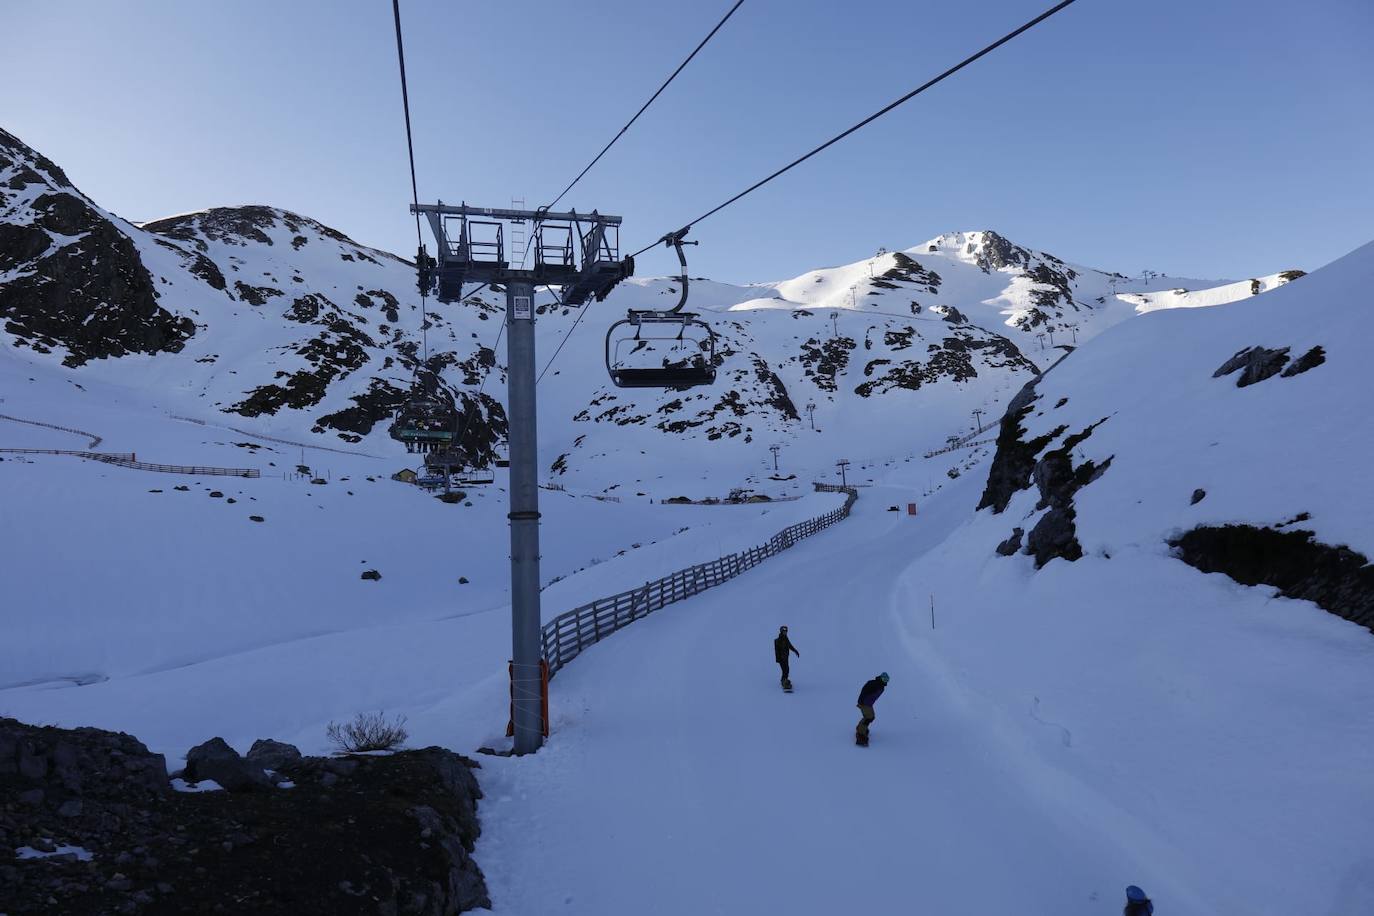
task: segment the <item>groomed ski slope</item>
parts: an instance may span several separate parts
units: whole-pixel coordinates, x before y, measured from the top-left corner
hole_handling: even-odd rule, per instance
[[[502,776],[485,778],[484,833],[477,851],[499,913],[660,914],[771,913],[1111,913],[1106,899],[1126,884],[1160,885],[1138,855],[1080,823],[1079,812],[1054,802],[997,749],[905,649],[892,612],[896,574],[942,523],[884,511],[908,493],[866,489],[851,520],[775,559],[748,576],[647,619],[588,653],[554,682],[558,733],[534,761],[483,763]],[[862,683],[885,669],[893,680],[878,704],[870,748],[854,746],[855,699]],[[783,622],[802,654],[793,664],[794,694],[782,694],[770,642]]]
[[[937,584],[936,630],[929,630],[929,593],[912,562],[967,524],[982,481],[965,478],[930,501],[916,518],[886,510],[917,497],[904,487],[866,488],[852,518],[734,581],[646,618],[589,651],[553,681],[553,740],[532,759],[484,759],[483,835],[476,850],[499,914],[705,914],[726,913],[1106,914],[1119,912],[1124,885],[1142,884],[1165,916],[1366,912],[1374,889],[1360,874],[1358,852],[1371,797],[1356,769],[1331,762],[1331,741],[1366,747],[1367,716],[1340,710],[1351,670],[1369,668],[1368,634],[1301,602],[1280,602],[1299,622],[1284,630],[1227,619],[1241,641],[1281,648],[1305,682],[1293,705],[1335,712],[1309,719],[1286,709],[1273,713],[1275,745],[1229,773],[1213,764],[1246,752],[1248,738],[1228,735],[1226,705],[1199,705],[1194,719],[1211,724],[1214,748],[1182,741],[1171,751],[1183,766],[1155,775],[1137,762],[1170,755],[1167,733],[1130,701],[1167,681],[1196,686],[1210,669],[1221,680],[1243,659],[1186,655],[1174,671],[1155,671],[1137,691],[1126,648],[1139,606],[1086,608],[1105,622],[1075,642],[1051,623],[1043,638],[1059,644],[1046,663],[1088,672],[1081,682],[1092,712],[1063,723],[1034,697],[1036,681],[1054,673],[1035,669],[1009,688],[1015,700],[979,694],[987,672],[1008,659],[1043,654],[1020,628],[1005,643],[961,618],[967,605],[946,581]],[[858,687],[883,669],[892,675],[867,750],[853,745]],[[781,693],[770,641],[784,622],[802,655],[793,661],[794,695]],[[1153,746],[1149,755],[1093,738],[1113,734],[1118,702]],[[991,581],[1019,574],[1009,560],[992,557]],[[1103,793],[1102,772],[1135,787],[1114,797]],[[1113,685],[1114,659],[1101,651],[1123,653],[1126,678]],[[1001,610],[1016,618],[1028,610],[1009,599]],[[978,570],[969,568],[966,589],[980,589]],[[1055,608],[1032,608],[1031,617],[1053,618]],[[1281,786],[1282,800],[1266,797],[1267,784]],[[1311,783],[1283,774],[1313,772]],[[1178,563],[1177,576],[1199,576]]]

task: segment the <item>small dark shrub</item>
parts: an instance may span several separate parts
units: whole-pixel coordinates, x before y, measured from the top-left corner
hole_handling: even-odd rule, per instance
[[[409,735],[405,727],[406,717],[398,715],[394,721],[389,721],[382,712],[372,713],[359,713],[352,722],[342,724],[331,722],[326,729],[327,736],[340,751],[348,753],[393,749],[401,746]]]

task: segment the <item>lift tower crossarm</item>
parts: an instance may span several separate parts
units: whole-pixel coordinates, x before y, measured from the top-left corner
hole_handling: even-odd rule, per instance
[[[519,210],[515,209],[474,207],[464,204],[456,206],[439,203],[414,205],[410,208],[412,213],[484,217],[492,219],[566,222],[582,221],[582,222],[595,221],[607,225],[618,226],[622,224],[624,217],[594,213],[580,213],[576,211],[556,212],[541,209],[535,210]]]
[[[617,283],[633,274],[634,259],[619,256],[620,217],[598,213],[554,212],[542,208],[534,210],[445,205],[441,201],[435,204],[411,204],[412,213],[426,216],[438,244],[432,275],[440,302],[459,302],[467,283],[503,283],[519,281],[562,288],[561,300],[568,305],[580,305],[592,298],[603,300]],[[528,245],[521,251],[506,251],[506,226],[511,223],[532,224]],[[526,269],[525,259],[532,250],[534,262]]]

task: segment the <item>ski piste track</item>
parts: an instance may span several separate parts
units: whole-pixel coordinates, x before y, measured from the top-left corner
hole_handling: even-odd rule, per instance
[[[380,459],[382,456],[369,453],[279,438],[249,431],[235,426],[210,423],[204,420],[173,414],[167,414],[172,419],[205,427],[221,429],[234,432],[255,439],[302,448],[361,457],[376,458]]]
[[[856,504],[849,521],[797,545],[751,573],[658,612],[588,651],[590,657],[564,670],[552,688],[552,736],[533,758],[484,758],[483,836],[476,849],[499,914],[908,913],[937,914],[1050,913],[1072,916],[1118,912],[1121,887],[1136,882],[1170,903],[1169,915],[1214,913],[1185,884],[1195,865],[1127,813],[1007,739],[941,661],[920,584],[907,581],[903,570],[965,518],[973,493],[966,486],[928,502],[919,518],[885,512],[887,504],[909,501],[910,490],[882,486]],[[871,747],[854,747],[858,687],[883,670],[893,681],[878,703]],[[802,654],[792,662],[793,695],[781,692],[770,641],[783,623]],[[1045,730],[1038,708],[1030,706],[1023,727]]]

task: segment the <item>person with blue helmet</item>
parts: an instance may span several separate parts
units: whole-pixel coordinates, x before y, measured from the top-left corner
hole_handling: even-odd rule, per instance
[[[856,728],[856,745],[868,747],[869,739],[869,726],[876,718],[873,706],[884,691],[890,679],[888,673],[884,672],[864,684],[859,695],[857,705],[861,712],[861,719]]]
[[[1126,903],[1123,909],[1123,916],[1152,916],[1154,911],[1152,902],[1141,888],[1135,885],[1131,885],[1126,888]]]

